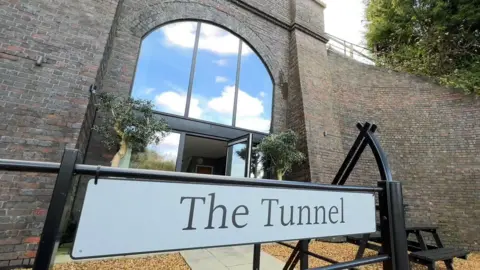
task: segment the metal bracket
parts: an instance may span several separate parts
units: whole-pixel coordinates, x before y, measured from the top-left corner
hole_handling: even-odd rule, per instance
[[[98,180],[100,172],[101,166],[97,166],[95,177],[94,182],[95,186],[96,185],[98,184]]]

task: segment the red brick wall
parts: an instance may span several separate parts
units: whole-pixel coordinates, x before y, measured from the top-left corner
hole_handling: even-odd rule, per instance
[[[378,135],[383,147],[387,153],[394,179],[403,182],[405,201],[408,205],[408,220],[413,223],[431,223],[439,226],[442,237],[448,246],[459,246],[476,250],[480,250],[480,196],[480,99],[437,85],[430,80],[370,66],[330,53],[328,57],[335,98],[335,108],[340,127],[340,135],[343,139],[343,148],[346,154],[359,131],[355,127],[355,123],[369,121],[378,124]],[[374,185],[379,178],[372,153],[369,149],[361,158],[347,184]]]
[[[0,158],[46,161],[59,161],[65,147],[84,149],[89,135],[88,129],[82,132],[89,95],[88,87],[95,81],[115,12],[117,0],[94,1],[90,0],[75,1],[63,0],[9,0],[0,2],[0,120]],[[31,264],[34,258],[46,211],[48,207],[55,178],[50,175],[42,175],[30,173],[10,173],[0,172],[0,267]],[[41,66],[35,66],[35,60],[41,55],[44,60]]]

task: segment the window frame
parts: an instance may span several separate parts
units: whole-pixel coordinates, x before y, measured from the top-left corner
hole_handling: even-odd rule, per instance
[[[193,50],[192,61],[190,68],[190,75],[183,117],[182,115],[175,115],[154,109],[154,113],[161,115],[169,115],[190,120],[194,120],[221,126],[226,126],[237,129],[245,130],[250,132],[266,134],[272,133],[273,126],[275,99],[275,82],[269,67],[261,56],[251,44],[245,39],[236,33],[225,27],[214,22],[198,19],[180,19],[166,22],[157,26],[146,33],[141,38],[140,45],[138,49],[133,78],[130,87],[129,96],[131,97],[133,92],[133,88],[137,72],[143,42],[152,32],[170,24],[182,22],[193,22],[197,23],[197,27],[195,35],[195,41]],[[188,116],[189,113],[195,75],[196,64],[196,60],[198,53],[198,49],[201,27],[202,24],[207,24],[218,27],[239,39],[239,49],[237,55],[237,62],[235,84],[235,91],[232,115],[232,124],[230,125],[194,118]],[[268,133],[262,131],[243,128],[236,126],[237,118],[238,94],[241,72],[242,51],[243,43],[247,45],[260,60],[268,74],[272,84],[271,94],[270,119],[269,117],[270,124]]]

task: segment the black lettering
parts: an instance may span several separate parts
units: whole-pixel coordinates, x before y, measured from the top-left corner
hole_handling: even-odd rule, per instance
[[[197,229],[192,226],[193,222],[193,220],[195,204],[195,200],[197,199],[202,200],[205,205],[205,197],[181,197],[180,204],[182,204],[184,199],[189,199],[191,200],[190,207],[189,218],[188,225],[187,227],[182,229],[183,230],[195,230]]]
[[[322,224],[327,224],[326,219],[326,212],[324,206],[316,206],[314,207],[315,209],[315,220],[314,224],[319,224],[318,219],[318,212],[321,208],[323,211],[322,211],[323,213],[323,219]]]
[[[341,222],[339,223],[345,223],[344,218],[344,204],[343,197],[339,200],[341,200]]]
[[[277,205],[279,201],[278,199],[262,199],[261,202],[262,206],[264,201],[268,201],[268,209],[267,224],[263,226],[266,226],[264,227],[270,226],[274,226],[271,223],[271,207],[272,201],[276,201]]]
[[[284,221],[284,206],[279,207],[281,208],[281,223],[283,226],[294,225],[296,224],[293,221],[293,212],[294,212],[293,210],[294,206],[290,206],[290,221],[286,223]]]
[[[299,211],[299,220],[298,225],[303,225],[302,220],[302,213],[304,209],[307,209],[308,211],[308,220],[306,224],[307,225],[311,225],[312,223],[310,221],[310,208],[307,206],[300,206],[298,207]]]
[[[233,212],[232,217],[232,221],[233,225],[237,228],[241,228],[245,227],[248,223],[242,224],[244,225],[239,225],[236,220],[236,216],[239,215],[248,215],[249,213],[248,209],[245,205],[241,205],[237,207],[236,207]],[[242,213],[237,213],[237,210],[241,209],[239,208],[243,208],[244,210],[244,212]]]
[[[339,220],[333,221],[332,218],[332,214],[338,214],[338,208],[336,206],[332,206],[329,211],[329,219],[332,224],[336,224],[338,221]],[[333,209],[335,209],[335,212],[332,212]]]
[[[227,210],[225,206],[220,204],[220,205],[214,207],[215,201],[215,193],[210,193],[209,196],[211,196],[210,210],[209,215],[209,217],[208,226],[204,228],[207,229],[214,229],[213,225],[212,227],[213,217],[213,213],[216,209],[221,208],[219,209],[223,210],[222,221],[222,225],[219,227],[217,227],[221,229],[225,228],[229,228],[226,225],[226,215]]]

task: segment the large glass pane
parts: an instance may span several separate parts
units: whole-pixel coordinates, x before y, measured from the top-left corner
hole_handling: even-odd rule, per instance
[[[233,145],[228,148],[227,165],[227,176],[240,177],[245,177],[245,173],[246,163],[245,155],[247,152],[247,144],[246,142],[244,143],[240,143]]]
[[[143,152],[133,152],[131,158],[130,164],[130,168],[150,169],[155,170],[171,171],[175,171],[180,140],[180,134],[176,133],[170,133],[158,144],[149,144]]]
[[[156,30],[149,34],[142,42],[132,92],[132,97],[150,100],[154,103],[157,110],[178,115],[184,115],[194,46],[197,22],[179,22],[167,25]]]
[[[240,76],[236,118],[236,126],[247,129],[268,133],[270,130],[272,107],[272,96],[273,86],[271,78],[265,66],[261,60],[246,43],[242,42],[242,52]]]
[[[237,64],[240,40],[232,34],[218,27],[201,22],[201,26],[196,63],[195,74],[192,91],[192,96],[190,104],[189,117],[228,125],[232,125],[232,119],[236,76]]]

